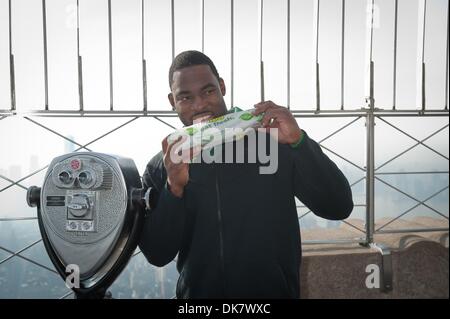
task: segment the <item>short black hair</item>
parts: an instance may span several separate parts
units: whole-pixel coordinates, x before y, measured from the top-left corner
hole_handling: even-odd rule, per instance
[[[198,65],[208,65],[218,80],[220,79],[219,74],[213,62],[208,56],[201,52],[192,50],[182,52],[175,57],[170,67],[169,72],[169,86],[171,89],[173,82],[173,73],[178,70],[188,67]]]

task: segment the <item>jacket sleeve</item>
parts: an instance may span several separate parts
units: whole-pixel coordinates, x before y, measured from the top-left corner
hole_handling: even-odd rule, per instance
[[[146,258],[150,263],[156,266],[161,267],[169,263],[174,259],[180,248],[185,220],[184,198],[179,198],[173,195],[169,189],[161,165],[156,165],[154,159],[148,164],[143,177],[144,188],[153,187],[158,191],[159,196],[156,207],[145,218],[140,240],[139,247]]]
[[[294,188],[295,196],[311,210],[315,214],[323,218],[333,220],[341,220],[347,218],[353,209],[352,191],[346,178],[334,162],[329,159],[322,151],[318,143],[309,138],[305,131],[303,131],[304,135],[302,142],[295,148],[291,149],[294,163]]]

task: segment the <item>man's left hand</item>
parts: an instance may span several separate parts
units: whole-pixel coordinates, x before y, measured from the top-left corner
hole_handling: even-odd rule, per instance
[[[282,144],[293,144],[299,141],[300,138],[303,133],[299,127],[297,122],[291,112],[287,108],[277,105],[271,101],[265,101],[254,105],[255,109],[253,112],[254,115],[257,115],[261,113],[265,113],[262,119],[261,124],[262,128],[258,130],[264,130],[269,133],[271,128],[278,128],[278,142]]]

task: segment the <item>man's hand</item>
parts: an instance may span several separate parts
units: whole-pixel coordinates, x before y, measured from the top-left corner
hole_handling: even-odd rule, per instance
[[[263,130],[270,133],[270,128],[278,128],[278,142],[282,144],[293,144],[299,141],[302,134],[303,134],[291,112],[287,108],[277,105],[271,101],[265,101],[254,105],[255,109],[253,112],[254,115],[257,115],[261,113],[265,113],[261,122],[262,127],[258,130]]]
[[[164,155],[163,160],[165,168],[167,172],[167,181],[171,191],[173,195],[180,198],[183,196],[184,188],[188,182],[189,178],[189,160],[198,155],[201,151],[201,147],[191,148],[189,152],[177,153],[177,146],[181,145],[187,138],[180,136],[180,138],[169,145],[167,141],[167,136],[162,142],[162,147]]]

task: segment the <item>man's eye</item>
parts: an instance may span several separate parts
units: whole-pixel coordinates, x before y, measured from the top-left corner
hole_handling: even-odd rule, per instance
[[[190,100],[190,96],[184,96],[179,99],[182,101],[189,101]]]
[[[214,93],[215,89],[209,89],[204,92],[208,95],[209,95],[213,93]]]

